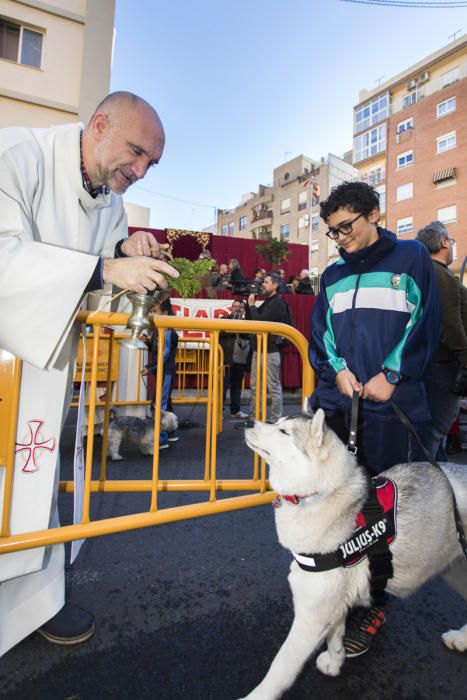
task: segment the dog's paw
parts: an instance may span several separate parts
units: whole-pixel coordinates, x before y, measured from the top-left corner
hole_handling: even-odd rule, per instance
[[[342,653],[335,655],[332,658],[328,650],[320,653],[316,660],[316,665],[319,671],[326,675],[333,676],[339,675],[341,668],[345,658],[343,648]]]
[[[110,455],[110,457],[112,460],[113,461],[119,461],[123,460],[123,458],[122,456],[118,454],[119,455]]]
[[[467,624],[458,630],[451,630],[441,635],[443,643],[450,649],[462,652],[467,650]]]

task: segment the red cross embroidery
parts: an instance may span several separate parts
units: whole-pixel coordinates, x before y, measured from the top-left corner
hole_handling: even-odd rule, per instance
[[[47,450],[52,453],[55,450],[56,444],[55,438],[49,438],[45,440],[41,440],[39,437],[39,432],[45,421],[36,418],[35,420],[28,421],[29,434],[29,442],[21,443],[17,442],[15,453],[27,452],[27,460],[22,469],[23,472],[30,473],[37,471],[40,467],[36,461],[36,450]],[[33,424],[37,426],[33,429]]]

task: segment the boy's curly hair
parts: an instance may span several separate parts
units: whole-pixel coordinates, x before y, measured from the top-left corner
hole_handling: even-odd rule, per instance
[[[379,208],[379,193],[372,187],[366,183],[359,181],[352,182],[346,181],[332,189],[329,197],[320,203],[320,216],[326,222],[329,216],[341,208],[346,208],[358,214],[363,214],[366,218],[375,208]]]

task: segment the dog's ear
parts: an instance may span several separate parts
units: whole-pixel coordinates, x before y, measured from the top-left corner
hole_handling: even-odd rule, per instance
[[[310,438],[312,447],[317,448],[321,447],[327,430],[326,426],[324,410],[318,409],[314,415],[311,422],[311,433]]]

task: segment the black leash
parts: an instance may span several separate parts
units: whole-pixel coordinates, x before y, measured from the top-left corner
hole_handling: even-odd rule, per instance
[[[458,540],[462,548],[465,557],[467,560],[467,541],[458,509],[454,491],[452,486],[449,480],[437,461],[432,458],[423,444],[414,427],[410,421],[404,413],[395,403],[391,402],[391,405],[394,411],[401,421],[404,426],[412,435],[416,440],[427,460],[431,465],[437,468],[445,477],[450,487],[453,501],[453,507]]]
[[[348,451],[355,455],[357,454],[357,436],[358,422],[359,400],[359,394],[357,391],[353,391],[352,400],[351,416],[349,436],[347,446]]]

